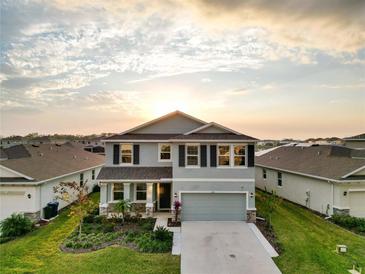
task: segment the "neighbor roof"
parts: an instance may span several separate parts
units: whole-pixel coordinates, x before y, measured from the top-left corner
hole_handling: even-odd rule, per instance
[[[12,147],[14,154],[18,157],[2,161],[0,163],[4,167],[34,179],[33,182],[39,182],[62,176],[94,167],[103,165],[105,160],[103,156],[89,152],[69,144],[61,145],[42,144],[38,146],[32,145],[21,145]],[[25,152],[22,150],[25,149],[29,155],[22,155],[26,157],[19,157],[19,151]],[[6,148],[5,151],[9,157],[9,154]]]
[[[167,179],[172,178],[172,167],[103,167],[99,173],[97,179],[100,180],[155,180],[159,180],[164,178]]]
[[[339,146],[327,145],[320,145],[307,147],[299,146],[285,146],[279,147],[260,156],[255,157],[256,165],[295,173],[299,173],[310,176],[316,177],[320,177],[335,180],[341,180],[349,174],[365,166],[365,158],[364,156],[353,158],[353,149]]]
[[[349,137],[344,138],[344,140],[358,140],[356,141],[364,140],[365,142],[365,133],[363,133],[361,134]]]

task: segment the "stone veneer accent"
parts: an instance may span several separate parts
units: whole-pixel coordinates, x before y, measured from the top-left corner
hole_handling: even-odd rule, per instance
[[[28,217],[28,218],[32,220],[30,221],[37,222],[41,219],[40,216],[40,211],[36,211],[38,212],[30,213],[24,213],[24,216]]]
[[[246,222],[249,223],[255,223],[256,221],[256,211],[254,210],[247,210],[246,215],[247,213],[247,218]]]
[[[349,209],[339,209],[335,207],[333,207],[333,214],[344,215],[349,215],[350,211]]]

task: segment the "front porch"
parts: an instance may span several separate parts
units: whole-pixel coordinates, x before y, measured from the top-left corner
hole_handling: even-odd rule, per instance
[[[172,182],[129,182],[121,181],[105,182],[101,182],[99,182],[100,188],[100,215],[105,215],[107,216],[112,213],[116,213],[114,209],[115,204],[122,200],[128,200],[132,203],[132,207],[131,211],[135,213],[147,216],[153,216],[154,212],[171,212],[173,200],[172,187]]]

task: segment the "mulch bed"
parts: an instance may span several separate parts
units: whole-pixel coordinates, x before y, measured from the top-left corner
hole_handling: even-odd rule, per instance
[[[282,250],[281,247],[280,243],[279,243],[273,230],[268,228],[267,222],[264,220],[256,219],[256,225],[261,232],[264,236],[269,242],[277,252],[279,254],[280,254]]]
[[[168,221],[167,226],[170,227],[181,227],[181,223],[180,221],[176,222],[172,220],[174,219],[171,218],[168,218]]]

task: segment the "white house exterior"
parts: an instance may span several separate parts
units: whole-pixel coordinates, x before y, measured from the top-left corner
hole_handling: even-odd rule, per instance
[[[261,189],[271,192],[273,191],[278,195],[286,199],[326,215],[331,215],[335,213],[349,214],[358,217],[365,217],[365,153],[360,151],[338,146],[328,145],[315,145],[313,146],[286,146],[280,147],[262,154],[256,157],[256,186]]]
[[[43,217],[43,208],[50,202],[55,201],[55,194],[53,188],[61,182],[77,182],[87,184],[90,192],[97,182],[96,178],[104,162],[104,157],[80,149],[68,144],[60,145],[43,144],[41,145],[20,145],[11,147],[3,150],[7,159],[0,162],[0,221],[14,213],[23,213],[27,216],[36,221]],[[59,200],[59,210],[68,205],[64,202]]]
[[[156,211],[171,210],[174,200],[180,200],[182,204],[182,220],[240,220],[255,221],[255,212],[254,149],[256,139],[227,128],[216,123],[208,123],[181,112],[177,111],[117,135],[105,139],[106,157],[106,162],[98,177],[101,189],[100,195],[100,206],[101,214],[106,214],[113,210],[113,204],[121,199],[130,200],[134,207],[138,207],[150,214]]]
[[[344,145],[347,147],[357,149],[364,149],[365,151],[365,133],[363,133],[358,135],[344,138]]]

